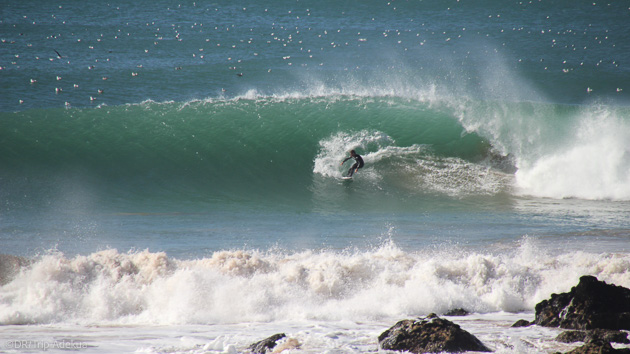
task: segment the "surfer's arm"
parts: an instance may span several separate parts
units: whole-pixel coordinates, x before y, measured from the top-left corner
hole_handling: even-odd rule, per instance
[[[348,160],[352,158],[353,157],[349,157],[345,159],[344,159],[341,164],[342,165]]]

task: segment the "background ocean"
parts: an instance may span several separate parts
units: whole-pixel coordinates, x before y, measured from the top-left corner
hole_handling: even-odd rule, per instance
[[[59,344],[78,343],[81,352],[235,353],[272,334],[283,332],[300,343],[297,353],[361,353],[378,351],[377,336],[399,320],[462,308],[473,314],[452,319],[498,353],[567,351],[576,346],[554,342],[557,328],[509,328],[518,318],[533,319],[534,305],[554,293],[567,292],[585,273],[630,288],[630,6],[629,2],[491,1],[239,1],[230,3],[146,1],[30,1],[0,3],[0,344],[0,351],[63,351]],[[365,165],[350,182],[339,179],[351,165],[338,166],[352,148],[364,157]]]

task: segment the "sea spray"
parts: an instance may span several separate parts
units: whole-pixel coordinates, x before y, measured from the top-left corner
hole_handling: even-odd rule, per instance
[[[554,198],[568,198],[630,200],[630,123],[627,109],[615,108],[603,106],[595,106],[576,111],[575,123],[567,133],[570,138],[570,143],[541,155],[531,162],[524,158],[524,166],[516,175],[516,181],[521,189],[521,193]]]
[[[575,106],[528,102],[516,103],[457,100],[449,104],[465,129],[487,138],[498,153],[509,158],[516,166],[514,194],[553,198],[568,198],[626,200],[630,199],[630,135],[630,112],[627,108],[600,104]]]

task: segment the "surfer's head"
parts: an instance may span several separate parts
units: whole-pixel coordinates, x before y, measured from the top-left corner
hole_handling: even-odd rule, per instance
[[[355,150],[351,150],[350,153],[351,156],[355,156],[356,154]]]

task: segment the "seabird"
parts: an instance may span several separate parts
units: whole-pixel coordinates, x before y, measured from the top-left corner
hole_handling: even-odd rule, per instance
[[[58,56],[58,58],[62,58],[62,56],[57,50],[53,49]]]

